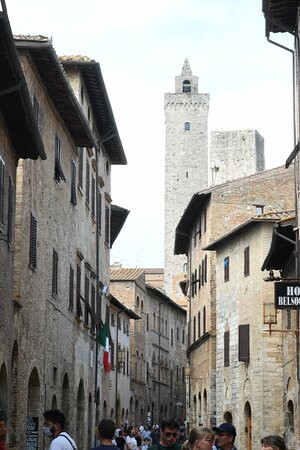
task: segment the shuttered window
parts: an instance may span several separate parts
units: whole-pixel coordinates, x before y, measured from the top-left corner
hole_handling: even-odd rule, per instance
[[[95,287],[95,286],[92,282],[91,287],[91,308],[94,313],[95,315],[96,313],[95,295],[96,294]],[[93,317],[91,319],[91,325],[92,331],[95,331],[95,321]]]
[[[7,233],[7,239],[8,245],[10,248],[12,244],[13,232],[13,186],[11,177],[9,177],[9,181],[8,200],[8,214]]]
[[[102,196],[100,191],[98,188],[97,193],[97,221],[98,233],[101,234],[101,223],[102,219],[101,215],[102,211]]]
[[[105,209],[105,242],[108,246],[109,245],[110,239],[110,211],[108,206],[106,206]]]
[[[5,165],[2,159],[0,157],[0,226],[3,226],[4,222],[4,204],[5,186]]]
[[[201,279],[202,275],[201,268],[201,264],[199,264],[199,273],[198,286],[200,291],[201,285]]]
[[[58,293],[58,254],[53,248],[52,272],[52,296],[56,297]]]
[[[34,93],[33,100],[33,105],[34,115],[37,123],[39,124],[40,108],[40,104],[35,94]]]
[[[207,333],[206,332],[206,308],[204,305],[203,312],[203,334]]]
[[[244,275],[245,277],[250,275],[250,248],[248,245],[244,250]]]
[[[73,310],[74,306],[74,270],[70,264],[69,277],[69,310]]]
[[[77,264],[76,273],[76,316],[80,318],[82,315],[81,300],[80,295],[81,297],[81,268],[79,264]]]
[[[229,257],[225,257],[227,258],[224,258],[224,282],[230,281],[229,280]]]
[[[197,285],[198,281],[197,274],[197,269],[195,269],[195,273],[194,284],[194,292],[196,296],[197,294]]]
[[[55,157],[54,174],[54,178],[59,184],[62,179],[65,183],[66,181],[66,179],[62,169],[61,162],[61,142],[60,138],[56,135],[55,136]]]
[[[31,213],[30,220],[30,234],[29,255],[29,266],[34,272],[37,268],[37,221],[33,215]]]
[[[207,255],[205,255],[204,262],[204,283],[207,283]]]
[[[199,310],[198,315],[198,338],[200,338],[201,334],[201,314]]]
[[[90,201],[90,166],[88,158],[86,161],[86,205],[88,205],[89,207]]]
[[[195,280],[194,273],[192,273],[191,278],[191,294],[193,298],[195,294]]]
[[[95,178],[96,177],[92,176],[91,185],[91,214],[93,219],[95,218],[96,208],[96,183]]]
[[[115,356],[114,343],[112,340],[111,345],[111,362],[110,360],[111,364],[111,369],[114,370],[115,366]]]
[[[88,276],[85,276],[85,307],[84,322],[87,327],[89,324],[89,280]]]
[[[196,319],[194,315],[193,322],[193,340],[195,343],[196,337]]]
[[[229,343],[230,343],[229,339],[230,335],[229,336],[229,331],[225,331],[224,334],[224,366],[227,367],[230,365],[229,358]]]
[[[207,211],[205,207],[203,214],[203,225],[204,233],[206,232],[207,228]]]
[[[71,202],[73,205],[77,205],[76,184],[76,171],[77,173],[76,163],[73,159],[71,162]]]
[[[202,265],[201,280],[201,285],[204,286],[205,274],[205,267],[204,263],[205,264],[204,260],[202,260]]]
[[[78,186],[82,191],[83,187],[83,148],[81,147],[79,147],[78,154]]]
[[[250,333],[249,324],[244,324],[246,325],[239,325],[239,361],[245,362],[249,362],[250,360]]]

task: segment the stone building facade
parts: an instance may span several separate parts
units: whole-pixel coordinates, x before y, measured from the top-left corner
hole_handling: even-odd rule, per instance
[[[184,370],[186,358],[185,354],[186,344],[186,311],[170,299],[160,288],[146,283],[147,269],[132,269],[112,268],[110,286],[112,294],[141,317],[139,321],[134,321],[131,339],[131,395],[129,417],[129,423],[149,422],[154,423],[160,422],[164,417],[173,416],[183,422],[185,415],[185,387]]]
[[[249,174],[259,172],[265,170],[264,151],[264,141],[261,135],[255,130],[234,130],[232,131],[212,131],[210,137],[210,167],[211,185],[217,185],[236,178],[240,178]]]
[[[265,281],[266,274],[260,270],[270,245],[274,223],[290,218],[294,212],[266,214],[250,219],[219,239],[209,244],[205,249],[216,251],[216,402],[217,422],[231,422],[237,427],[237,447],[260,450],[260,438],[266,435],[275,434],[283,435],[284,430],[283,393],[283,358],[282,337],[279,332],[273,332],[270,336],[268,326],[265,322],[269,320],[268,311],[274,311],[274,283]],[[282,330],[282,313],[278,310],[272,319],[275,323],[272,330]]]
[[[65,413],[68,431],[74,436],[79,449],[92,448],[94,441],[94,426],[101,414],[101,399],[103,392],[109,389],[109,379],[103,377],[102,350],[95,342],[96,333],[105,317],[109,300],[105,294],[109,281],[109,257],[111,241],[111,220],[110,173],[112,164],[126,164],[126,159],[115,124],[104,83],[98,63],[82,57],[64,59],[65,70],[57,57],[50,41],[46,38],[20,36],[15,40],[47,156],[46,163],[26,161],[19,165],[17,176],[15,265],[13,294],[14,310],[12,363],[15,383],[12,402],[14,406],[11,413],[15,421],[15,436],[10,448],[21,449],[34,437],[42,449],[46,444],[42,432],[42,414],[44,410],[57,407]]]
[[[190,368],[190,415],[187,419],[192,427],[200,423],[209,426],[216,424],[216,287],[215,254],[204,249],[210,242],[222,236],[253,216],[258,211],[266,213],[293,209],[293,173],[291,169],[279,168],[262,172],[199,192],[193,196],[176,229],[175,252],[179,254],[186,254],[188,263],[187,293],[188,301],[188,353]]]
[[[14,228],[15,222],[16,170],[20,158],[42,159],[46,157],[43,145],[35,119],[34,113],[16,49],[6,9],[2,7],[0,15],[0,40],[1,74],[0,121],[0,252],[1,269],[0,290],[0,420],[8,421],[9,427],[13,423],[11,413],[14,406],[11,396],[11,386],[16,387],[12,369],[13,323],[13,303],[12,299],[15,238]],[[13,439],[14,430],[10,434]]]

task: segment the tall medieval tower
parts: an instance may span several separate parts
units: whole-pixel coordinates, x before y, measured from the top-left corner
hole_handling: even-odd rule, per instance
[[[164,287],[168,295],[177,302],[182,295],[179,290],[179,282],[182,278],[186,256],[175,256],[173,251],[174,247],[175,229],[189,201],[194,193],[208,186],[208,118],[209,94],[198,93],[198,77],[193,75],[187,58],[183,65],[181,75],[175,77],[175,93],[165,94],[164,108],[165,112],[166,141],[165,148],[165,267],[165,276]]]

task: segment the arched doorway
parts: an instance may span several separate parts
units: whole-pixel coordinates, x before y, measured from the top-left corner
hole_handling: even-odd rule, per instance
[[[89,450],[92,446],[92,431],[93,427],[92,422],[92,396],[90,392],[89,396],[88,405],[88,440],[87,440]]]
[[[107,403],[108,402],[104,401],[103,406],[103,418],[106,419],[108,418],[108,414]]]
[[[39,439],[38,433],[39,429],[40,401],[40,382],[38,372],[36,368],[34,368],[31,373],[29,378],[28,385],[27,413],[27,431],[26,435],[31,441],[31,437],[34,433],[37,441],[37,447],[39,443],[38,441]],[[26,449],[27,447],[27,441],[26,443]]]
[[[0,416],[1,416],[6,419],[7,411],[7,399],[8,395],[7,390],[7,372],[5,364],[3,363],[0,370]]]
[[[198,418],[199,426],[202,426],[203,425],[202,418],[202,405],[201,396],[201,392],[199,392],[198,395]]]
[[[244,409],[244,413],[245,433],[245,438],[246,444],[245,448],[248,450],[252,450],[252,424],[251,407],[249,403],[250,402],[246,402]]]
[[[224,417],[224,422],[232,424],[233,421],[231,412],[227,411],[224,414],[223,419]]]
[[[17,390],[18,382],[18,345],[15,340],[12,352],[11,365],[11,389],[10,393],[11,397],[11,414],[9,426],[10,432],[10,444],[12,448],[19,448],[18,435],[18,425],[17,427],[18,421],[18,403],[19,405],[18,396],[18,388]]]
[[[203,396],[203,420],[204,426],[205,426],[209,425],[207,423],[207,393],[206,389],[204,389]]]
[[[69,414],[70,404],[70,395],[69,382],[67,372],[64,376],[63,382],[62,395],[62,412],[64,413],[65,417],[65,430],[69,432],[69,422],[70,418]]]
[[[52,398],[51,405],[51,409],[56,410],[54,409],[58,409],[57,404],[57,398],[55,394],[54,394]]]
[[[287,404],[287,408],[285,416],[285,436],[288,448],[294,448],[295,442],[294,443],[295,439],[294,432],[295,434],[294,412],[294,405],[292,400],[289,400]]]
[[[85,434],[83,431],[82,425],[84,422],[84,413],[85,409],[84,394],[84,386],[82,378],[80,381],[78,390],[77,395],[77,410],[76,431],[76,442],[79,450],[83,450],[84,446],[84,440]]]

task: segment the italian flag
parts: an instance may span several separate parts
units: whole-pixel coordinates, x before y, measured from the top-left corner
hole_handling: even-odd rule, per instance
[[[105,372],[110,372],[111,368],[110,360],[109,345],[109,327],[108,322],[105,322],[105,323],[100,330],[97,337],[97,341],[104,349],[103,361],[104,369]]]

